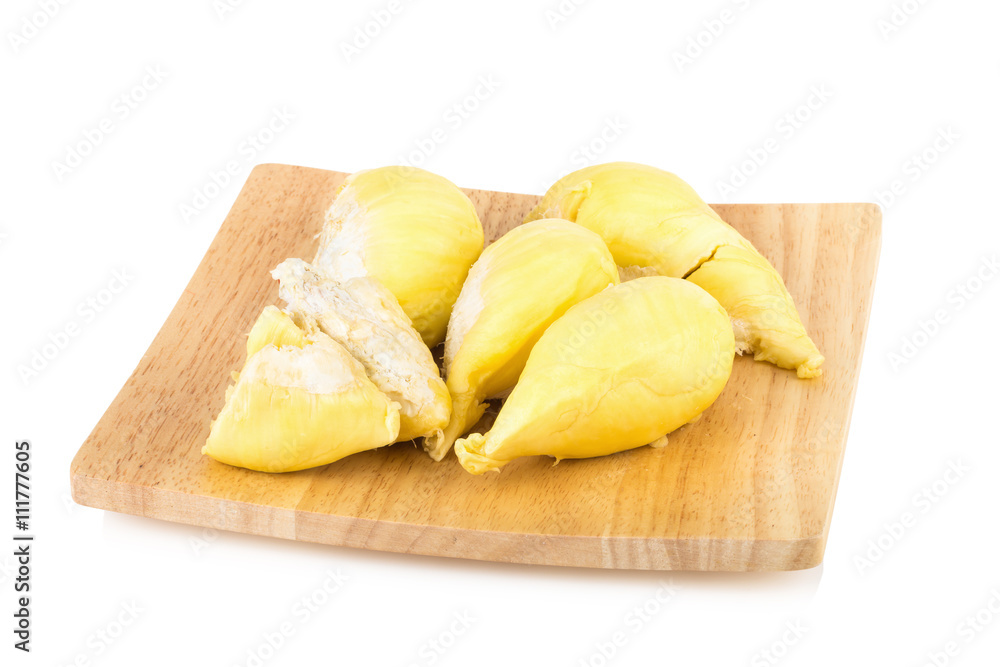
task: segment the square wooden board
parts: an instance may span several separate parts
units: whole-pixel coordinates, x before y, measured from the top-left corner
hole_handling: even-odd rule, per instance
[[[410,442],[356,455],[325,467],[291,474],[265,474],[226,466],[200,454],[211,420],[222,407],[230,373],[244,363],[245,335],[264,305],[280,302],[269,270],[287,257],[312,258],[324,213],[345,173],[282,165],[256,166],[202,262],[145,356],[77,454],[70,469],[73,498],[83,505],[218,529],[368,549],[507,562],[611,568],[699,570],[793,570],[819,565],[825,548],[858,377],[880,244],[880,210],[873,204],[723,205],[714,208],[757,246],[783,276],[808,329],[827,359],[821,379],[807,381],[767,364],[739,357],[725,391],[700,421],[671,434],[665,449],[645,447],[603,458],[552,463],[550,458],[522,459],[506,466],[501,474],[469,475],[452,456],[437,464]],[[468,189],[490,242],[520,222],[539,197]]]

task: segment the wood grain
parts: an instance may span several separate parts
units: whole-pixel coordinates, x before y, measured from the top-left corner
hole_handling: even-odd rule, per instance
[[[360,454],[322,468],[290,474],[265,474],[229,467],[199,454],[211,420],[222,406],[230,372],[242,366],[245,335],[263,306],[279,301],[269,270],[287,257],[312,257],[323,214],[345,174],[285,165],[261,165],[254,169],[202,263],[137,368],[77,454],[71,468],[73,498],[79,503],[104,509],[232,531],[377,550],[511,562],[610,568],[709,570],[793,570],[819,565],[826,543],[859,370],[880,243],[880,210],[870,204],[726,205],[714,208],[754,243],[784,277],[808,328],[827,359],[821,379],[802,382],[791,372],[739,357],[725,391],[699,422],[674,432],[666,449],[642,448],[599,459],[562,461],[557,467],[548,458],[518,459],[497,475],[471,476],[451,456],[437,465],[410,442]],[[518,223],[539,199],[534,196],[469,190],[490,241]]]

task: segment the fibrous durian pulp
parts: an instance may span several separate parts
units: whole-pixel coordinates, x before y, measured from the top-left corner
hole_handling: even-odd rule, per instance
[[[515,228],[487,248],[473,266],[452,313],[444,350],[445,375],[452,400],[452,418],[443,434],[434,440],[435,447],[447,449],[481,417],[486,407],[485,399],[501,395],[514,386],[534,345],[543,332],[571,306],[619,281],[615,262],[602,239],[593,232],[565,220],[544,219]]]
[[[777,272],[752,244],[719,217],[684,181],[670,173],[640,164],[618,162],[587,167],[566,176],[551,187],[537,207],[527,216],[526,221],[547,217],[564,217],[597,232],[607,243],[618,264],[631,270],[650,267],[660,275],[687,279],[704,288],[720,302],[732,318],[739,352],[752,351],[756,359],[767,361],[784,368],[796,369],[800,378],[818,377],[824,359],[806,332],[791,297]]]
[[[327,464],[352,454],[390,444],[396,440],[400,424],[399,405],[391,400],[369,380],[363,367],[343,347],[321,332],[308,333],[299,328],[288,315],[273,306],[267,306],[259,317],[247,341],[248,356],[244,367],[227,391],[225,406],[211,426],[210,433],[202,452],[223,463],[265,472],[289,472]]]
[[[415,167],[393,166],[357,172],[346,179],[327,213],[318,251],[313,261],[317,268],[341,280],[369,275],[384,284],[395,297],[427,345],[432,348],[444,339],[450,312],[470,268],[483,249],[484,234],[474,206],[461,190],[445,178]]]
[[[394,297],[379,281],[367,276],[338,280],[324,274],[300,259],[287,259],[272,271],[272,276],[280,281],[279,296],[305,328],[316,327],[339,343],[363,365],[373,383],[392,400],[400,405],[400,429],[397,439],[402,441],[437,434],[447,425],[451,414],[451,397],[430,352]],[[440,460],[444,452],[427,450],[435,460]]]
[[[474,475],[497,469],[519,456],[549,455],[559,459],[606,455],[652,443],[663,444],[665,435],[698,417],[716,399],[729,378],[736,346],[730,320],[721,305],[698,285],[680,279],[659,276],[639,278],[605,290],[577,304],[549,326],[532,349],[519,380],[486,435],[474,434],[455,442],[455,451],[463,467]]]

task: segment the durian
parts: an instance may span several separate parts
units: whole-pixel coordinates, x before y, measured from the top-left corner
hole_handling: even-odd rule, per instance
[[[357,172],[344,181],[327,213],[313,265],[340,280],[369,275],[384,284],[395,297],[427,345],[432,348],[444,339],[449,316],[469,269],[483,249],[484,235],[476,210],[467,196],[447,179],[416,167],[392,166]]]
[[[741,234],[722,220],[686,183],[673,174],[645,165],[620,162],[591,166],[572,173],[555,183],[525,221],[546,217],[564,217],[597,232],[605,240],[619,265],[632,268],[653,268],[659,275],[688,279],[709,291],[732,317],[739,352],[752,351],[756,359],[771,362],[783,368],[795,369],[800,378],[818,377],[824,359],[805,330],[790,294],[775,269]]]
[[[549,325],[565,313],[569,307],[619,281],[615,262],[602,239],[595,233],[565,220],[544,219],[515,228],[487,248],[473,266],[453,310],[444,349],[444,370],[452,401],[451,421],[441,436],[433,439],[434,447],[447,449],[481,417],[486,407],[485,399],[501,396],[514,386],[535,343]]]
[[[367,276],[336,280],[317,270],[302,260],[293,258],[284,261],[272,271],[272,276],[280,281],[279,295],[288,305],[288,309],[305,330],[317,328],[340,344],[363,365],[373,383],[392,400],[400,405],[400,427],[397,439],[403,441],[436,434],[447,425],[452,412],[449,393],[430,351],[414,328],[391,292],[377,280]],[[439,461],[445,452],[428,450],[432,457]]]
[[[289,472],[327,464],[352,454],[390,444],[396,440],[400,425],[399,405],[392,401],[369,380],[363,367],[340,345],[321,332],[307,333],[296,326],[290,317],[273,306],[268,306],[260,315],[248,339],[248,358],[241,372],[234,375],[235,383],[227,389],[225,406],[211,425],[210,433],[202,453],[226,464],[264,472]]]
[[[454,443],[461,466],[474,475],[497,469],[519,456],[549,455],[558,459],[594,457],[650,444],[665,445],[665,435],[697,418],[719,396],[731,373],[735,348],[733,329],[724,308],[710,295],[692,282],[656,275],[637,279],[609,288],[577,304],[549,326],[532,349],[518,381],[487,434],[473,434]]]

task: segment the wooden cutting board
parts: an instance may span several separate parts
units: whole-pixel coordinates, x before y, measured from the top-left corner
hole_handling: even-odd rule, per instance
[[[451,456],[436,464],[410,442],[356,455],[326,467],[290,474],[266,474],[225,466],[200,454],[211,420],[222,407],[231,371],[242,367],[246,334],[263,306],[278,302],[277,288],[268,271],[287,257],[312,258],[324,213],[345,173],[282,165],[262,165],[255,168],[198,269],[146,354],[71,463],[72,495],[78,504],[224,530],[368,549],[507,562],[611,568],[709,570],[793,570],[819,565],[825,548],[858,376],[880,244],[880,210],[871,204],[725,205],[714,208],[755,244],[783,276],[815,341],[827,359],[821,379],[807,381],[767,364],[739,357],[725,391],[701,420],[670,435],[668,447],[639,449],[591,460],[519,459],[499,473],[471,476]],[[469,190],[490,242],[518,223],[538,200],[536,196]]]

